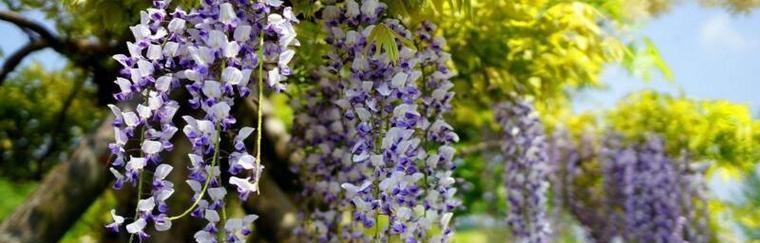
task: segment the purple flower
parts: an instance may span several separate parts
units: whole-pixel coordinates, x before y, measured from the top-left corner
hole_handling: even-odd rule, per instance
[[[508,205],[507,223],[510,227],[514,238],[518,242],[549,242],[550,224],[546,215],[547,199],[546,193],[549,186],[547,171],[549,167],[543,126],[536,112],[528,101],[520,100],[502,103],[496,107],[496,120],[502,125],[503,133],[503,139],[502,150],[507,160],[504,171]]]
[[[162,153],[173,149],[172,139],[179,129],[172,121],[181,103],[170,99],[172,92],[179,88],[185,88],[190,95],[189,103],[191,108],[202,111],[203,117],[182,116],[186,123],[182,130],[192,145],[190,173],[187,183],[195,193],[193,215],[202,216],[211,223],[205,230],[197,233],[195,238],[199,241],[214,240],[213,234],[219,221],[213,214],[224,205],[225,190],[221,178],[221,161],[229,161],[230,172],[233,176],[246,172],[251,175],[246,180],[247,184],[235,182],[243,199],[257,186],[263,167],[257,165],[257,159],[247,153],[244,140],[251,134],[252,128],[240,128],[236,137],[226,138],[227,132],[236,132],[236,119],[231,113],[237,97],[245,97],[250,93],[249,80],[253,71],[260,67],[268,74],[261,80],[268,83],[271,90],[284,91],[286,78],[291,72],[288,65],[295,53],[290,47],[298,44],[293,24],[298,22],[289,7],[283,7],[281,1],[271,0],[261,3],[213,0],[202,1],[200,7],[186,11],[178,9],[171,13],[166,12],[168,1],[154,0],[152,8],[140,12],[140,23],[129,28],[135,39],[127,43],[128,54],[118,54],[113,57],[123,68],[114,82],[120,89],[113,97],[126,104],[137,104],[133,107],[108,105],[115,117],[113,124],[116,141],[108,146],[115,158],[111,172],[117,179],[114,188],[121,188],[125,181],[135,185],[142,182],[144,170],[154,170],[151,197],[138,201],[139,213],[127,227],[129,232],[143,239],[149,236],[142,231],[147,224],[153,222],[157,230],[168,230],[174,217],[166,216],[170,210],[165,202],[174,192],[173,184],[166,179],[173,167],[162,160]],[[229,139],[233,144],[235,152],[226,154],[226,159],[221,158],[221,139]],[[139,140],[139,155],[125,148],[130,140]],[[245,241],[245,235],[233,232],[229,236],[237,241]],[[267,54],[263,59],[258,56],[259,51],[266,49]],[[115,218],[116,222],[107,227],[114,228],[122,224]]]

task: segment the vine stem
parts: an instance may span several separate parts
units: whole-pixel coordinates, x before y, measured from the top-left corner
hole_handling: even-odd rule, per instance
[[[137,198],[136,203],[138,204],[141,199],[143,188],[143,178],[144,169],[140,174],[139,172],[138,181],[138,185]],[[145,124],[141,127],[140,136],[140,141],[144,140],[145,127],[147,124],[147,120]],[[136,220],[138,216],[139,211],[139,207],[135,205],[135,210],[134,219]],[[129,243],[133,242],[134,236],[135,234],[130,234]],[[140,150],[140,157],[144,157],[144,154],[141,148]],[[145,103],[147,104],[147,99]]]
[[[179,215],[175,216],[169,218],[170,222],[181,218],[192,212],[199,203],[203,198],[205,194],[212,179],[211,174],[213,173],[213,169],[217,162],[220,148],[219,147],[221,133],[219,132],[220,126],[217,122],[216,127],[216,139],[214,147],[214,153],[210,169],[205,183],[199,195],[191,206]]]
[[[258,66],[258,83],[257,118],[257,126],[256,130],[257,134],[256,141],[256,171],[254,171],[256,178],[254,185],[257,195],[260,194],[259,185],[260,178],[261,151],[262,129],[262,125],[263,93],[263,67],[264,57],[263,53],[264,47],[264,32],[265,31],[261,30],[259,35]]]

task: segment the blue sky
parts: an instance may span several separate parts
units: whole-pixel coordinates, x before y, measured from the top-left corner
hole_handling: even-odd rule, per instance
[[[5,58],[27,43],[28,43],[28,39],[27,35],[14,25],[8,23],[0,20],[0,33],[2,33],[2,41],[0,41],[0,50],[2,50],[3,56],[0,60],[4,62]],[[27,64],[33,61],[41,62],[47,69],[52,70],[61,68],[66,64],[65,59],[54,51],[48,48],[41,51],[39,51],[28,57],[24,60],[23,64]],[[25,12],[24,15],[29,18],[36,20],[48,27],[49,30],[54,30],[54,26],[49,22],[43,22],[44,18],[43,14],[39,12]]]
[[[722,99],[750,105],[755,116],[760,116],[760,14],[756,11],[750,14],[732,14],[723,9],[702,7],[694,3],[683,3],[665,14],[649,20],[637,31],[637,35],[649,37],[658,47],[663,58],[670,66],[675,78],[675,82],[669,82],[659,75],[655,75],[653,81],[647,82],[631,76],[621,67],[612,65],[606,68],[602,79],[611,86],[606,90],[588,91],[575,100],[575,109],[581,111],[611,107],[622,97],[635,90],[653,89],[674,94],[684,93],[689,97],[700,99]]]

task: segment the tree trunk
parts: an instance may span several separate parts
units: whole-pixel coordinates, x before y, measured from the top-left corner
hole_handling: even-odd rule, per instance
[[[93,201],[99,196],[107,185],[106,173],[107,163],[109,162],[107,144],[112,141],[113,131],[108,120],[96,131],[94,135],[84,140],[75,150],[70,158],[53,168],[35,190],[19,208],[0,225],[0,242],[57,242],[88,208]]]

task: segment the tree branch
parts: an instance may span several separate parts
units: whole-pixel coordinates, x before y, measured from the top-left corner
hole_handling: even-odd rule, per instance
[[[29,29],[33,31],[39,35],[43,39],[49,42],[53,46],[62,46],[63,42],[50,31],[45,27],[41,24],[34,21],[28,19],[14,12],[6,11],[0,11],[0,20],[10,22],[21,28],[25,29]]]
[[[8,57],[4,62],[0,71],[0,86],[10,73],[14,71],[16,67],[20,64],[25,57],[32,53],[45,48],[49,46],[47,41],[43,40],[35,40],[28,43],[24,46]]]
[[[475,154],[491,149],[498,148],[502,143],[502,141],[496,140],[492,140],[488,141],[483,141],[474,145],[462,148],[458,153],[458,155],[462,156],[466,156]]]
[[[109,119],[93,135],[83,140],[79,147],[74,151],[70,159],[62,162],[53,169],[49,173],[32,194],[26,199],[25,203],[20,206],[0,224],[0,242],[20,243],[33,242],[57,242],[101,193],[107,186],[108,179],[106,165],[108,161],[108,153],[107,144],[114,139]]]

